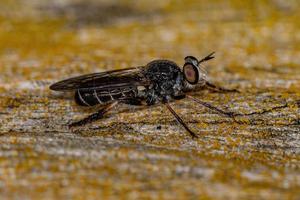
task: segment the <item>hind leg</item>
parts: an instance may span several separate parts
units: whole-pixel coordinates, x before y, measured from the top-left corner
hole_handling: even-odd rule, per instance
[[[106,105],[96,113],[93,114],[81,120],[70,124],[69,127],[70,128],[78,126],[82,126],[87,124],[98,120],[102,118],[103,118],[104,114],[111,110],[114,107],[119,103],[117,101]]]

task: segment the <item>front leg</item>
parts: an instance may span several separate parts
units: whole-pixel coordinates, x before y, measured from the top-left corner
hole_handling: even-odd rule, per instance
[[[209,90],[216,92],[222,92],[226,93],[235,92],[239,93],[240,92],[236,89],[229,89],[218,86],[215,85],[207,81],[205,83],[205,87]]]

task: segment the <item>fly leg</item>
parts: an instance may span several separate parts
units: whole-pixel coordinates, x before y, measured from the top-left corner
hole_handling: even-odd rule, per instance
[[[168,103],[165,103],[165,104],[168,109],[173,115],[180,124],[184,127],[186,131],[188,131],[193,138],[198,138],[198,136],[191,130],[190,129],[186,124],[180,117],[172,108]]]
[[[112,103],[106,105],[96,113],[93,114],[81,120],[70,124],[69,127],[70,128],[78,126],[82,126],[87,124],[98,120],[102,118],[104,115],[106,113],[118,104],[118,102],[116,101]]]
[[[240,92],[236,89],[229,89],[218,86],[215,85],[207,81],[206,80],[205,85],[207,88],[208,89],[215,92],[222,92],[226,93],[235,92],[239,93]]]
[[[216,113],[222,114],[233,119],[235,122],[240,124],[242,123],[238,121],[234,118],[236,117],[245,116],[249,116],[263,114],[271,112],[275,111],[273,110],[283,109],[287,107],[288,107],[288,103],[283,104],[285,105],[276,106],[267,110],[257,111],[256,112],[244,113],[228,112],[220,109],[206,102],[204,102],[191,96],[187,95],[185,96],[196,102],[212,110],[218,112]]]
[[[233,117],[240,115],[239,113],[230,112],[224,111],[206,102],[204,102],[191,96],[187,95],[187,97],[196,102],[216,112],[222,114],[226,116],[234,119],[235,122],[235,118]]]

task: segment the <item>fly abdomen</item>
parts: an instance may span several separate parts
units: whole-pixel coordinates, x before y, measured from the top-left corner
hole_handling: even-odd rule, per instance
[[[75,94],[75,101],[78,105],[85,106],[93,106],[99,104],[106,104],[113,101],[123,99],[131,98],[136,96],[137,92],[132,88],[127,88],[125,89],[117,89],[109,91],[103,91],[91,90],[87,91],[81,90],[77,90]]]
[[[79,90],[78,89],[75,93],[75,101],[78,105],[83,106],[92,106],[98,104],[97,99],[92,95],[93,93],[89,91],[90,92],[86,92]]]

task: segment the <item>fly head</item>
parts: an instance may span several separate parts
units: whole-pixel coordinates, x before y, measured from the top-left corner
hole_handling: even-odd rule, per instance
[[[184,78],[189,84],[194,85],[198,84],[199,82],[203,82],[203,79],[204,81],[206,77],[206,73],[204,69],[202,68],[201,63],[203,62],[211,59],[214,58],[213,55],[215,53],[212,53],[207,56],[199,61],[198,59],[193,56],[189,56],[185,57],[185,63],[183,67],[183,72]]]

